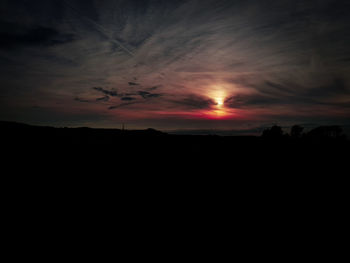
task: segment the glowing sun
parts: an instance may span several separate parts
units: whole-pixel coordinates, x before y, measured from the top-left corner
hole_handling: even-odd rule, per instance
[[[217,98],[216,100],[217,106],[221,107],[221,105],[222,107],[224,103],[222,98]]]

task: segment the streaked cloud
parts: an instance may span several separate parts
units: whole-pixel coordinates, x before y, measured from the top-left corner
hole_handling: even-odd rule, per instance
[[[115,97],[119,95],[118,94],[117,91],[113,90],[108,90],[101,87],[93,87],[93,89],[109,96]]]
[[[120,119],[143,123],[147,117],[159,118],[159,122],[151,120],[160,127],[161,119],[166,127],[170,127],[169,115],[174,121],[174,126],[189,125],[185,120],[180,124],[183,113],[216,109],[218,96],[231,114],[232,125],[238,125],[237,118],[260,125],[289,120],[311,122],[315,120],[320,121],[319,113],[324,114],[326,120],[348,123],[350,96],[350,34],[349,1],[315,0],[306,1],[296,0],[263,1],[245,0],[132,1],[128,0],[78,1],[46,1],[40,0],[33,2],[4,0],[1,7],[0,36],[0,68],[3,72],[1,92],[2,114],[5,119],[10,107],[20,109],[37,105],[47,108],[51,105],[65,105],[55,111],[87,111],[101,116],[112,123]],[[203,120],[193,117],[193,122],[204,128]]]

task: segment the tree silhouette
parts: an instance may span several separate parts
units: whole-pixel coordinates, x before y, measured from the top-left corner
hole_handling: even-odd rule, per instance
[[[310,131],[307,135],[309,138],[316,139],[346,139],[346,135],[342,133],[344,132],[340,126],[320,126]]]
[[[269,129],[264,130],[262,136],[265,138],[282,138],[283,134],[282,128],[279,126],[275,125],[273,126]]]
[[[300,138],[304,129],[304,128],[298,125],[295,125],[291,127],[291,136],[294,138]]]

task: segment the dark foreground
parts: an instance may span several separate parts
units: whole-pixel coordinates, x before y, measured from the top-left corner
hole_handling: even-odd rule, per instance
[[[252,176],[256,178],[267,178],[271,175],[281,178],[314,177],[333,177],[346,175],[346,170],[341,169],[348,166],[349,152],[349,141],[344,138],[339,139],[314,137],[310,138],[274,137],[238,137],[170,135],[153,129],[133,131],[112,129],[64,128],[40,127],[14,123],[0,122],[1,133],[2,155],[7,165],[12,164],[12,173],[24,168],[33,171],[37,174],[51,175],[57,173],[67,176],[79,176],[118,177],[124,178],[132,176],[149,177],[160,174],[162,178],[168,178],[176,174],[177,178],[183,176],[187,178],[195,177],[228,178],[235,179]]]
[[[349,160],[349,142],[344,138],[301,138],[297,139],[289,137],[233,137],[170,135],[154,130],[127,131],[110,129],[66,128],[37,127],[14,123],[1,122],[2,180],[14,182],[16,187],[23,188],[24,192],[34,189],[51,192],[64,190],[74,194],[80,191],[92,191],[102,195],[128,192],[146,193],[151,195],[161,192],[160,196],[176,192],[173,197],[186,193],[193,194],[197,191],[219,196],[224,195],[248,194],[247,200],[257,195],[270,196],[278,200],[277,196],[283,196],[287,194],[288,198],[299,198],[304,195],[322,194],[343,199],[348,194]]]
[[[280,138],[199,136],[173,136],[153,130],[135,131],[81,129],[61,129],[45,127],[36,127],[11,123],[1,123],[2,209],[5,229],[9,231],[6,244],[17,244],[22,241],[21,250],[29,259],[32,255],[37,257],[66,259],[68,254],[74,252],[100,261],[104,254],[91,252],[118,248],[135,260],[141,252],[143,259],[152,256],[161,259],[160,250],[167,257],[181,259],[188,249],[170,249],[177,244],[190,248],[191,251],[213,261],[224,260],[231,249],[237,249],[246,259],[268,258],[273,261],[291,261],[320,258],[335,261],[345,247],[341,237],[346,233],[348,219],[347,212],[349,194],[348,185],[349,142],[342,139]],[[157,252],[151,252],[152,243],[157,246]],[[11,257],[17,256],[19,252],[15,248]],[[40,252],[35,249],[40,243]],[[155,238],[159,242],[151,243]]]

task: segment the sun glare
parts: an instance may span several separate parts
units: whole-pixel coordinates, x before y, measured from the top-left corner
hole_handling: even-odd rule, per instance
[[[221,107],[222,105],[223,107],[224,102],[223,104],[223,99],[219,98],[217,98],[216,101],[217,105]]]
[[[219,85],[216,85],[212,87],[211,88],[206,95],[207,95],[207,97],[211,98],[214,103],[215,103],[205,114],[208,118],[213,119],[222,119],[231,117],[231,113],[230,109],[226,108],[225,101],[226,96],[227,98],[227,93],[225,89]]]

